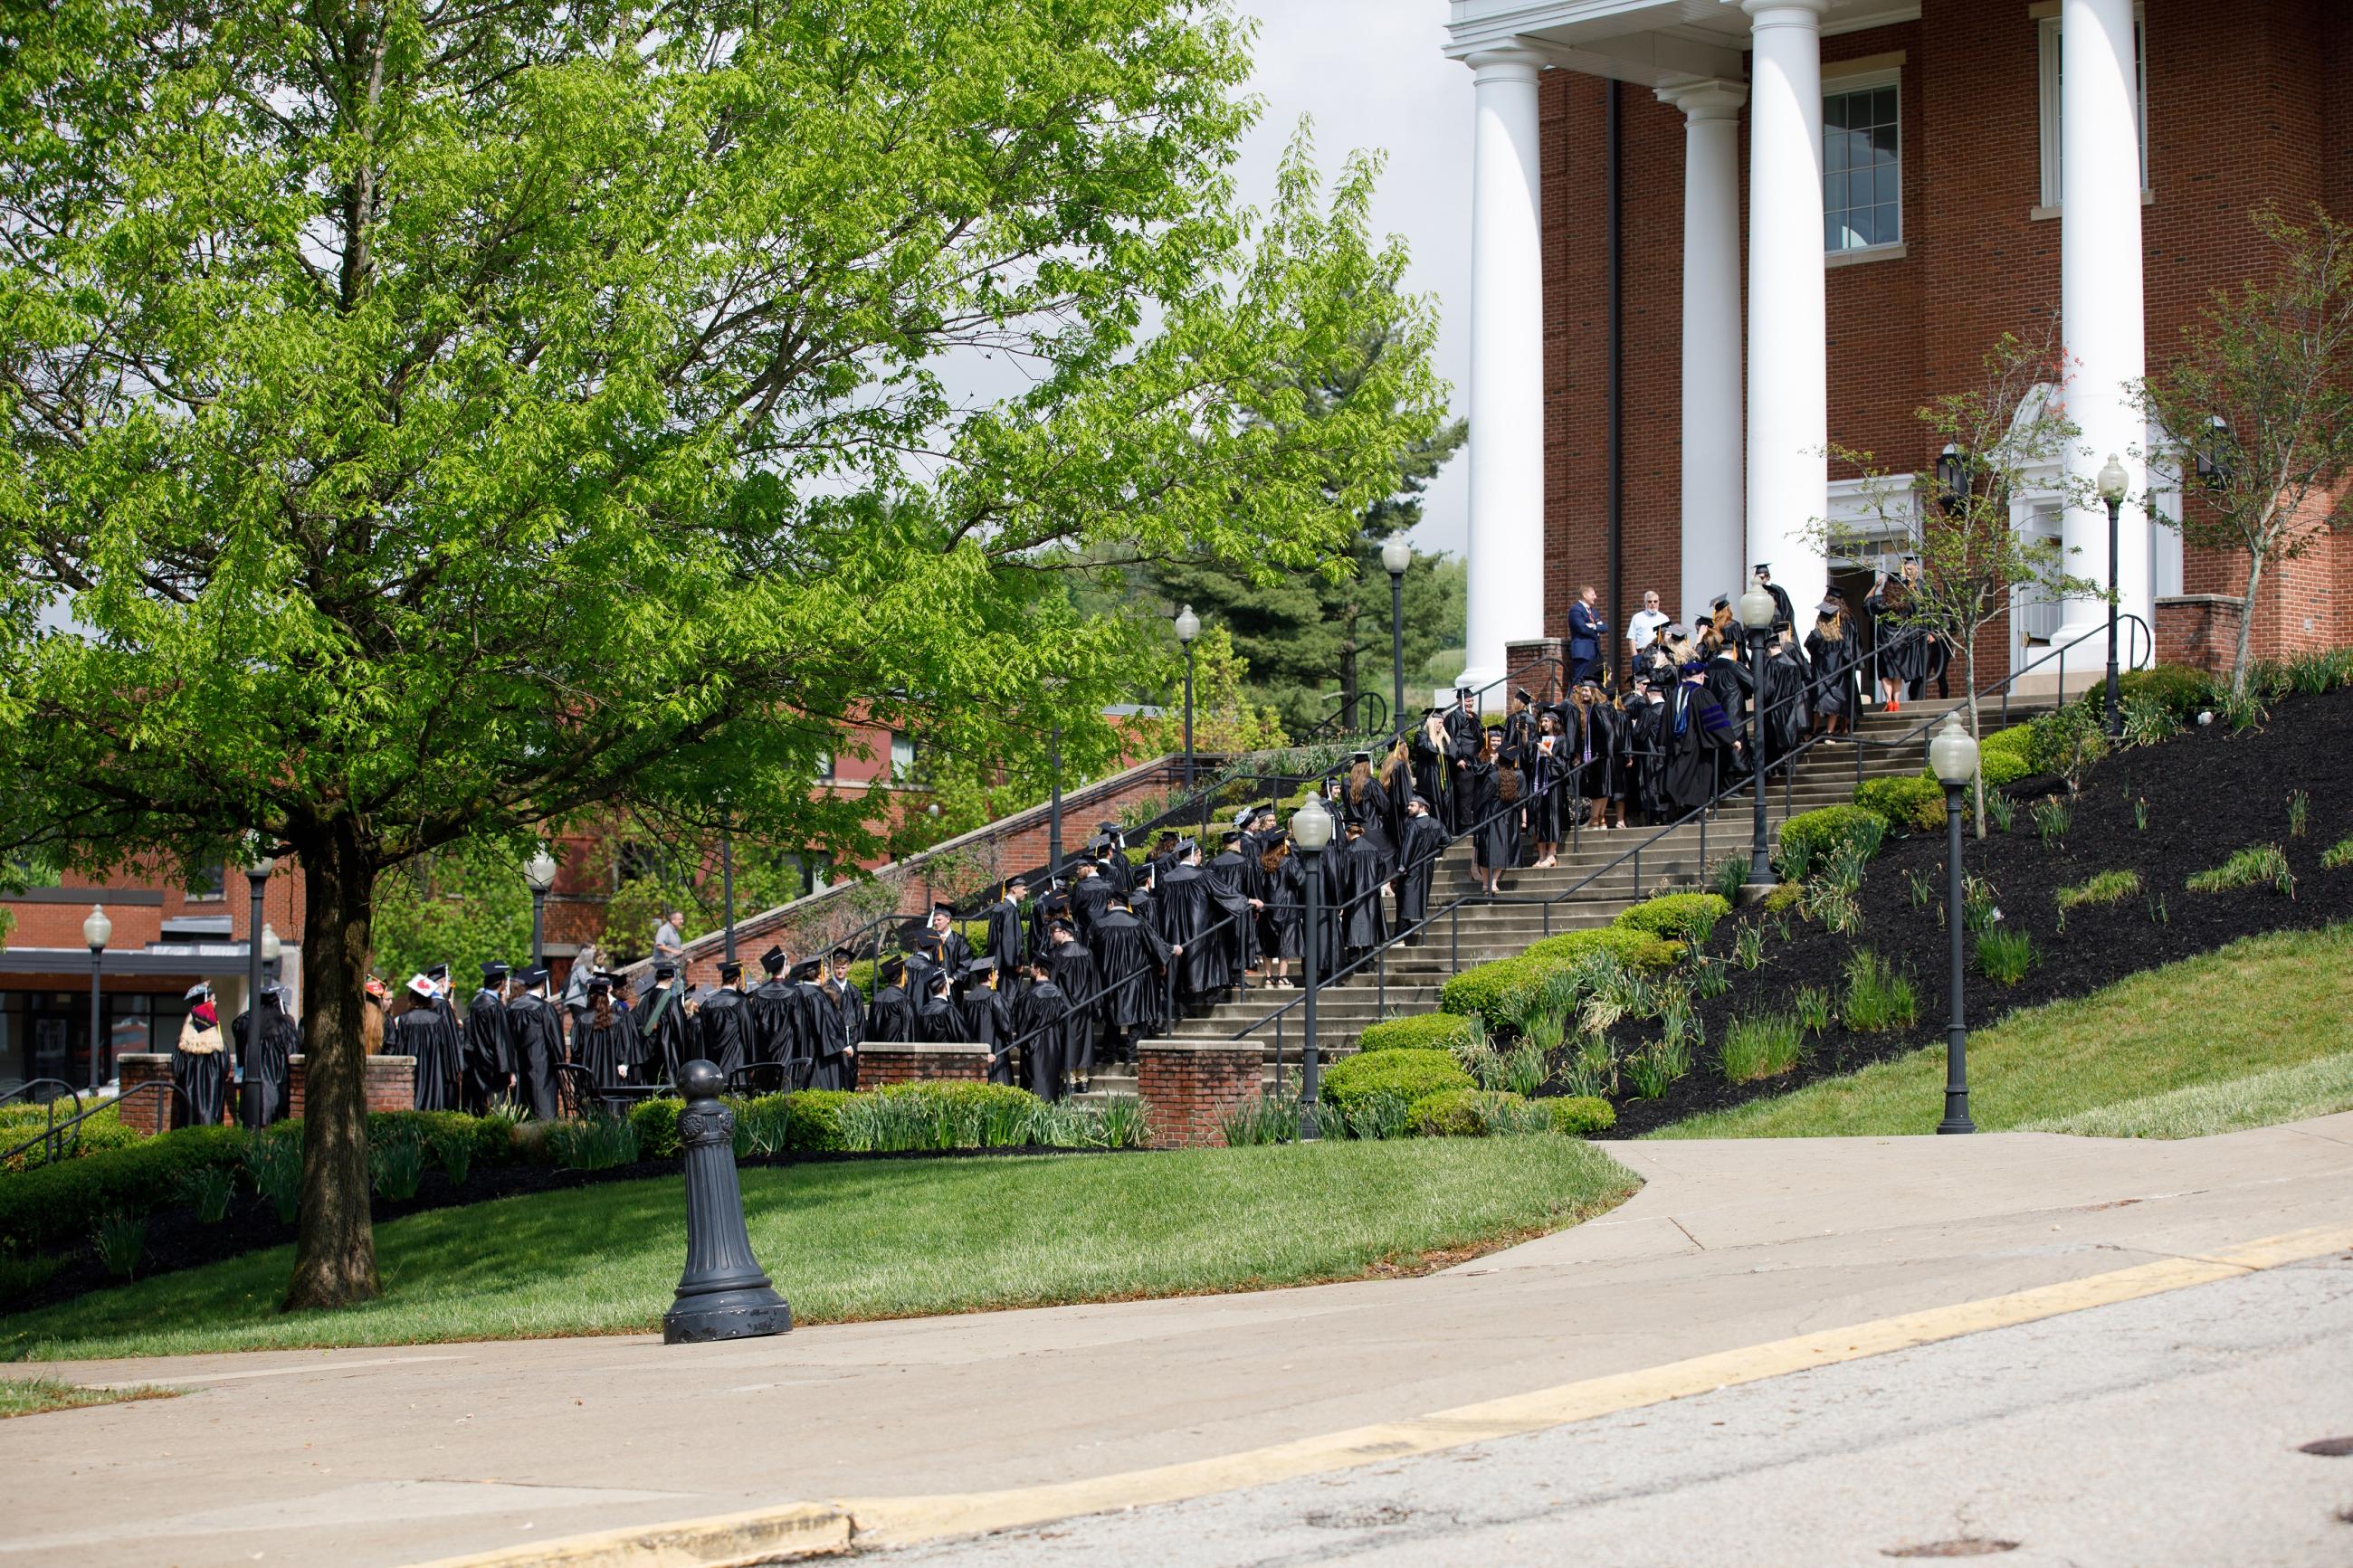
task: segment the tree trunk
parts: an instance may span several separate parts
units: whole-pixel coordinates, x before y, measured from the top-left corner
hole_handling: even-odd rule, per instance
[[[1983,747],[1975,673],[1976,630],[1973,626],[1963,646],[1966,675],[1965,687],[1970,735]],[[1988,835],[1984,772],[1980,750],[1980,761],[1974,778],[1976,821],[1976,835],[1982,841]]]
[[[374,865],[347,825],[336,825],[315,844],[298,846],[308,889],[303,946],[306,1068],[301,1193],[294,1267],[285,1302],[286,1310],[347,1307],[380,1295],[373,1246],[362,1020],[371,942]]]
[[[2261,552],[2252,552],[2250,573],[2243,597],[2234,659],[2232,690],[2233,698],[2244,698],[2250,669],[2251,635],[2263,562]]]

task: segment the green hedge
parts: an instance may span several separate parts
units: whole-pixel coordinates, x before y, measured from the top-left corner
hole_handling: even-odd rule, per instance
[[[2200,710],[2220,706],[2225,689],[2205,672],[2192,667],[2171,664],[2159,664],[2123,673],[2119,679],[2119,700],[2147,697],[2155,699],[2177,718],[2190,722]],[[2105,682],[2095,684],[2079,700],[2096,719],[2105,717]]]
[[[1855,791],[1855,805],[1876,815],[1894,827],[1927,832],[1943,826],[1946,809],[1942,785],[1934,779],[1920,775],[1878,777],[1868,780]]]
[[[85,1097],[83,1110],[90,1113],[73,1132],[62,1135],[64,1159],[76,1159],[144,1142],[144,1135],[121,1122],[115,1101],[95,1106]],[[50,1125],[47,1105],[20,1102],[0,1108],[0,1148],[11,1148],[44,1134]],[[37,1143],[0,1164],[0,1171],[13,1173],[29,1170],[49,1163],[47,1146]],[[76,1115],[72,1099],[60,1097],[56,1109],[58,1122],[67,1121]]]
[[[1454,1051],[1468,1047],[1475,1034],[1472,1018],[1441,1012],[1383,1021],[1367,1026],[1358,1040],[1358,1051],[1366,1052],[1393,1049],[1431,1049]]]
[[[2019,724],[1988,733],[1981,740],[1981,752],[2001,752],[2017,755],[2022,762],[2031,756],[2032,742],[2032,727],[2031,722]]]
[[[1615,925],[1563,933],[1532,942],[1521,956],[1525,958],[1575,961],[1594,952],[1605,952],[1630,969],[1656,971],[1671,968],[1683,954],[1683,945],[1643,931]]]
[[[1887,819],[1863,806],[1850,805],[1823,807],[1791,816],[1781,825],[1778,839],[1780,848],[1785,854],[1794,843],[1803,843],[1811,855],[1813,863],[1818,866],[1846,843],[1865,838],[1874,831],[1883,833],[1888,826]]]
[[[1457,1088],[1436,1091],[1415,1100],[1409,1110],[1409,1125],[1416,1135],[1440,1137],[1485,1137],[1492,1131],[1498,1113],[1505,1108],[1525,1103],[1519,1094]]]
[[[1767,913],[1777,914],[1801,905],[1804,898],[1804,884],[1800,881],[1781,881],[1775,884],[1767,893],[1761,907]]]
[[[1549,1100],[1553,1131],[1565,1135],[1580,1136],[1614,1128],[1616,1121],[1614,1110],[1607,1100],[1588,1096],[1567,1096]]]
[[[1622,910],[1612,922],[1615,927],[1643,932],[1663,939],[1703,944],[1717,922],[1730,914],[1729,901],[1715,892],[1682,892],[1656,896]]]
[[[1475,1080],[1450,1052],[1434,1050],[1392,1049],[1355,1055],[1335,1064],[1322,1076],[1322,1100],[1345,1114],[1374,1095],[1391,1094],[1410,1103],[1445,1089],[1475,1089]]]
[[[127,1146],[0,1177],[0,1243],[32,1250],[86,1240],[100,1218],[113,1212],[145,1215],[176,1204],[182,1182],[192,1173],[207,1168],[237,1169],[248,1137],[241,1129],[207,1127],[175,1131]]]

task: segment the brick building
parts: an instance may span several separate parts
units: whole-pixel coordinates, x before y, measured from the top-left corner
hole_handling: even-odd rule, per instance
[[[1894,475],[1934,464],[1915,410],[1941,392],[1963,390],[2004,331],[2035,341],[2054,310],[2073,374],[2063,395],[2082,437],[2067,471],[2086,480],[2115,451],[2145,493],[2145,452],[2169,437],[2147,427],[2125,387],[2162,357],[2215,290],[2269,265],[2249,214],[2263,202],[2353,214],[2353,8],[2332,0],[1452,0],[1449,50],[1475,72],[1469,682],[1502,674],[1506,643],[1557,636],[1580,584],[1599,587],[1619,629],[1650,588],[1683,616],[1745,585],[1744,563],[1766,558],[1801,606],[1836,582],[1854,603],[1894,543],[1831,561],[1803,541],[1814,519],[1858,524],[1866,510],[1857,470],[1827,460],[1831,447],[1868,450]],[[2128,511],[2116,562],[2123,608],[2154,625],[2159,657],[2205,658],[2234,639],[2243,568]],[[2353,541],[2331,540],[2269,580],[2254,632],[2259,654],[2353,641]],[[2013,508],[2018,526],[2063,540],[2072,573],[2098,581],[2108,570],[2105,512],[2063,507],[2057,475]],[[1999,666],[2091,628],[2105,612],[2085,601],[2020,605],[1989,640]],[[2185,499],[2160,487],[2152,500],[2176,518]]]

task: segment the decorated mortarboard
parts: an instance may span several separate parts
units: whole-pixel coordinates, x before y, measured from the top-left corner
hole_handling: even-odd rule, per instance
[[[760,957],[760,963],[766,972],[773,973],[784,969],[788,955],[780,944],[773,944]]]
[[[653,970],[653,977],[658,981],[676,978],[677,971],[675,963],[667,960],[655,963]]]
[[[185,991],[184,994],[184,1000],[195,1001],[209,998],[212,994],[212,989],[208,983],[199,981]]]
[[[492,960],[480,963],[480,967],[483,982],[486,985],[494,984],[507,977],[511,968],[501,961]]]
[[[724,960],[718,965],[718,973],[723,983],[735,980],[741,977],[744,966],[740,961],[733,960]]]
[[[413,975],[406,987],[412,993],[429,999],[435,995],[435,988],[429,976],[422,972]]]
[[[1255,815],[1255,807],[1245,805],[1237,812],[1231,820],[1234,827],[1240,829]]]

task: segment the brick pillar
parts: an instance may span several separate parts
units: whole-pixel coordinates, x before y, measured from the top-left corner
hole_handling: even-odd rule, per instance
[[[380,1055],[364,1058],[364,1106],[368,1112],[413,1110],[414,1105],[416,1062],[415,1057]],[[301,1119],[305,1104],[306,1058],[299,1054],[290,1057],[288,1089],[288,1118]]]
[[[170,1128],[173,1096],[168,1092],[148,1091],[132,1095],[142,1084],[172,1082],[170,1053],[125,1053],[116,1058],[122,1097],[117,1115],[121,1124],[144,1136],[154,1136]]]
[[[990,1050],[983,1045],[964,1043],[869,1042],[858,1047],[859,1083],[861,1089],[919,1081],[985,1082]]]
[[[1544,637],[1506,643],[1506,663],[1514,676],[1514,686],[1526,689],[1537,706],[1556,704],[1564,697],[1567,672],[1565,639],[1557,637]],[[1490,694],[1482,702],[1483,709],[1497,713],[1508,712],[1510,687],[1501,692]],[[1540,659],[1552,661],[1534,669],[1527,668]]]
[[[1261,1091],[1263,1060],[1261,1049],[1255,1042],[1160,1040],[1141,1042],[1138,1048],[1138,1082],[1140,1096],[1148,1110],[1156,1147],[1223,1146],[1222,1118]]]
[[[2156,659],[2159,662],[2189,666],[2220,677],[2227,677],[2235,658],[2237,632],[2242,605],[2239,600],[2220,595],[2175,595],[2156,601],[2155,611]]]

